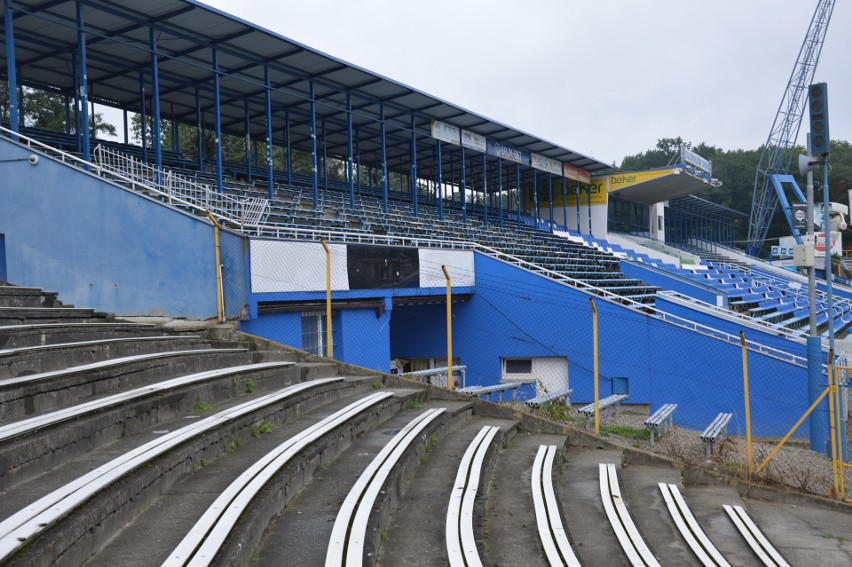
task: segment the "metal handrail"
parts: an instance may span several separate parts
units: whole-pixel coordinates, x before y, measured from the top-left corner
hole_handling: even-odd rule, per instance
[[[213,214],[220,220],[229,225],[241,228],[248,224],[256,224],[257,215],[232,215],[226,208],[215,205],[219,195],[233,201],[233,197],[225,196],[208,189],[203,192],[204,199],[192,198],[191,194],[180,194],[176,191],[169,191],[169,185],[158,185],[140,176],[128,175],[102,164],[89,162],[79,157],[39,141],[31,137],[0,125],[0,134],[12,142],[38,152],[45,156],[75,168],[103,180],[138,193],[153,193],[166,197],[170,205],[182,207],[205,216],[207,211],[212,209]],[[251,207],[258,198],[250,198],[239,202],[246,203],[236,208]],[[167,179],[169,175],[176,176],[172,172],[161,172],[163,179]],[[172,176],[172,189],[176,187]],[[106,149],[99,145],[95,150],[96,154],[99,148]],[[136,166],[127,169],[133,170]],[[131,157],[120,154],[126,158]]]

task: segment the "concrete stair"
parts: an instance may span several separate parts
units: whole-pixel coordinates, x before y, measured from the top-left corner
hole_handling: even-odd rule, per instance
[[[135,465],[20,541],[13,531],[0,533],[0,553],[11,546],[0,565],[143,566],[163,564],[219,496],[259,458],[375,393],[389,393],[305,445],[272,475],[237,518],[221,548],[212,557],[211,565],[323,565],[337,513],[361,474],[393,437],[415,417],[434,408],[443,408],[394,464],[370,510],[365,537],[363,563],[385,567],[447,565],[446,524],[448,504],[462,456],[483,426],[500,427],[486,452],[471,518],[477,553],[484,565],[547,565],[538,529],[530,478],[539,445],[558,447],[552,472],[559,512],[572,547],[582,565],[629,565],[602,506],[598,464],[615,463],[623,499],[641,536],[662,565],[700,565],[671,519],[657,483],[676,485],[705,533],[732,565],[760,564],[722,509],[723,504],[743,506],[790,564],[852,565],[852,525],[849,506],[740,483],[635,450],[501,406],[316,357],[232,331],[195,329],[192,336],[154,325],[117,322],[95,311],[75,310],[80,320],[53,318],[45,311],[66,309],[53,294],[0,285],[0,306],[20,311],[21,330],[1,328],[0,427],[0,527],[20,512],[95,471],[108,470],[117,460],[187,429],[210,423],[201,434],[185,437]],[[48,421],[59,412],[110,399],[121,396],[114,404],[60,421]],[[4,428],[15,428],[28,419],[46,420],[42,426],[3,437]],[[209,372],[203,381],[161,384]],[[220,375],[213,372],[236,367],[245,369]],[[48,323],[30,321],[33,312]]]

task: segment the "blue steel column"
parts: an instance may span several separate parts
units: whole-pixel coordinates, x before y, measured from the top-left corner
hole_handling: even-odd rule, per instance
[[[197,86],[195,90],[196,126],[197,159],[197,166],[199,170],[203,170],[204,158],[203,118],[199,88]]]
[[[579,234],[582,234],[581,228],[580,211],[581,213],[580,204],[580,196],[581,190],[580,181],[578,180],[576,184],[575,190],[576,202],[576,210],[577,230]]]
[[[129,144],[129,134],[128,113],[125,108],[122,113],[123,115],[123,124],[124,144],[127,145]],[[68,105],[68,97],[66,97],[66,102],[65,109],[66,113],[65,124],[65,133],[68,134],[70,133],[70,117]]]
[[[140,107],[140,116],[141,122],[140,127],[142,139],[142,158],[146,163],[148,159],[147,120],[147,104],[144,77],[144,72],[140,71],[139,75],[140,93],[141,102]],[[78,136],[80,125],[78,119]]]
[[[87,162],[91,162],[89,121],[88,98],[87,92],[88,88],[87,69],[86,41],[84,29],[83,8],[83,0],[77,0],[76,5],[76,18],[79,61],[81,109],[82,113],[81,120],[81,129],[77,132],[81,137],[83,159]]]
[[[18,119],[18,112],[17,83],[13,18],[11,8],[12,0],[4,0],[4,22],[6,41],[7,74],[9,105],[9,119],[10,129],[15,132],[19,132]]]
[[[503,181],[502,158],[498,158],[498,198],[499,218],[498,222],[500,230],[504,228],[503,209]]]
[[[317,151],[316,128],[316,104],[314,86],[313,81],[309,81],[310,116],[311,138],[311,153],[312,185],[313,208],[318,209],[318,174]]]
[[[440,140],[436,140],[436,151],[437,173],[436,180],[437,178],[438,192],[438,214],[439,220],[444,221],[443,212],[443,192],[442,169],[442,148]]]
[[[264,65],[264,74],[266,94],[266,133],[267,155],[268,199],[272,200],[274,196],[274,191],[273,187],[274,179],[273,159],[272,116],[271,88],[268,65]]]
[[[455,153],[451,151],[450,152],[450,209],[452,209],[453,199],[454,199],[455,175]]]
[[[567,231],[567,180],[563,176],[562,181],[562,192],[563,214],[563,223],[562,223]]]
[[[161,118],[160,108],[158,76],[158,62],[155,29],[149,26],[149,35],[151,58],[152,88],[153,136],[153,140],[155,155],[155,164],[157,171],[157,177],[158,183],[162,183],[162,173],[163,162],[162,157],[161,126],[160,122]]]
[[[250,124],[250,118],[249,103],[247,99],[244,102],[244,126],[245,154],[247,177],[249,183],[252,179],[251,145]]]
[[[488,224],[488,199],[487,176],[487,156],[484,152],[482,156],[483,178],[483,195],[484,217],[484,224],[487,228]]]
[[[223,157],[222,146],[221,116],[220,109],[220,81],[218,61],[218,51],[213,47],[212,54],[214,89],[214,115],[216,172],[217,190],[220,194],[224,192],[223,183],[223,166],[222,161]]]
[[[411,186],[412,198],[413,214],[415,218],[418,217],[418,211],[417,170],[417,157],[416,134],[416,119],[413,114],[411,117],[411,140],[410,144],[411,148]]]
[[[519,162],[516,166],[516,182],[517,204],[517,223],[519,229],[521,225],[521,206],[522,194],[520,172],[520,166]]]
[[[466,164],[464,146],[460,146],[460,160],[461,164],[460,179],[460,194],[463,223],[467,224],[466,197]]]
[[[548,173],[548,191],[549,207],[550,229],[551,234],[554,230],[554,215],[552,181],[552,173]]]
[[[540,218],[539,207],[539,203],[537,181],[537,172],[534,168],[532,171],[533,179],[533,211],[537,230]]]
[[[325,118],[323,118],[320,123],[322,139],[322,161],[321,159],[323,176],[323,189],[326,193],[328,190],[328,163],[327,140],[327,131]]]
[[[354,199],[353,154],[353,130],[352,107],[352,102],[351,93],[347,93],[347,154],[348,158],[347,165],[347,173],[349,197],[349,208],[354,210]]]
[[[589,186],[587,191],[588,193],[588,212],[589,230],[589,234],[593,237],[592,224],[592,209],[591,186]]]
[[[382,188],[383,210],[384,214],[388,212],[388,174],[386,150],[386,130],[384,104],[380,104],[380,125],[382,174]]]
[[[290,125],[290,117],[288,111],[285,115],[285,134],[286,156],[287,182],[288,186],[292,186],[292,152],[291,148]]]
[[[356,178],[357,190],[360,196],[362,189],[362,183],[361,179],[362,167],[360,156],[360,139],[359,132],[355,130],[355,142],[356,164]]]

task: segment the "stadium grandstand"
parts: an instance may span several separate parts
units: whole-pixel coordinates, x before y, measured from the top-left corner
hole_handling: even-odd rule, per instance
[[[845,366],[846,337],[852,327],[852,287],[818,285],[815,305],[808,301],[807,276],[746,255],[736,247],[735,227],[746,215],[701,198],[702,190],[720,185],[709,162],[685,147],[668,167],[630,173],[335,58],[192,0],[4,0],[0,79],[5,82],[0,145],[0,286],[1,437],[0,564],[280,564],[280,553],[304,559],[283,564],[552,565],[729,564],[785,555],[806,565],[815,549],[842,563],[852,551],[785,539],[800,524],[778,520],[784,509],[768,497],[744,503],[734,481],[701,493],[702,476],[581,430],[606,409],[643,415],[638,428],[668,437],[670,426],[707,433],[692,440],[703,455],[729,435],[779,440],[814,403],[816,410],[792,435],[818,455],[835,453],[832,408],[822,394],[832,362]],[[570,428],[516,411],[552,402],[589,405]],[[819,383],[808,382],[808,320],[813,307],[821,337]],[[827,507],[812,529],[829,531],[849,520],[847,507]],[[51,128],[30,118],[41,96],[58,108]],[[678,486],[692,502],[712,544],[687,509]],[[622,509],[619,474],[637,524]],[[512,399],[512,410],[479,400],[498,396]],[[782,525],[764,538],[745,511],[761,524]],[[122,123],[100,129],[105,108]]]

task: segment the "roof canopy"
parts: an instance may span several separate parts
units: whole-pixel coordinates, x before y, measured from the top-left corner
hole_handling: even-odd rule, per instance
[[[348,104],[363,163],[380,163],[380,121],[385,118],[388,167],[408,165],[411,154],[412,125],[419,141],[430,136],[430,120],[438,120],[502,143],[529,151],[592,172],[608,169],[610,165],[526,133],[325,54],[192,0],[80,0],[85,31],[86,61],[90,100],[140,112],[143,86],[149,99],[152,92],[152,54],[155,49],[161,117],[196,125],[196,100],[200,101],[205,127],[214,128],[214,58],[220,74],[222,131],[244,137],[247,117],[251,137],[266,140],[266,94],[269,87],[274,142],[282,145],[289,120],[290,142],[297,149],[310,149],[312,97],[316,102],[317,135],[323,138],[328,156],[348,156]],[[73,0],[11,0],[19,82],[72,95],[75,91],[77,36],[77,2]],[[434,145],[418,141],[418,161],[431,161]],[[5,49],[0,51],[0,72],[6,73]]]

